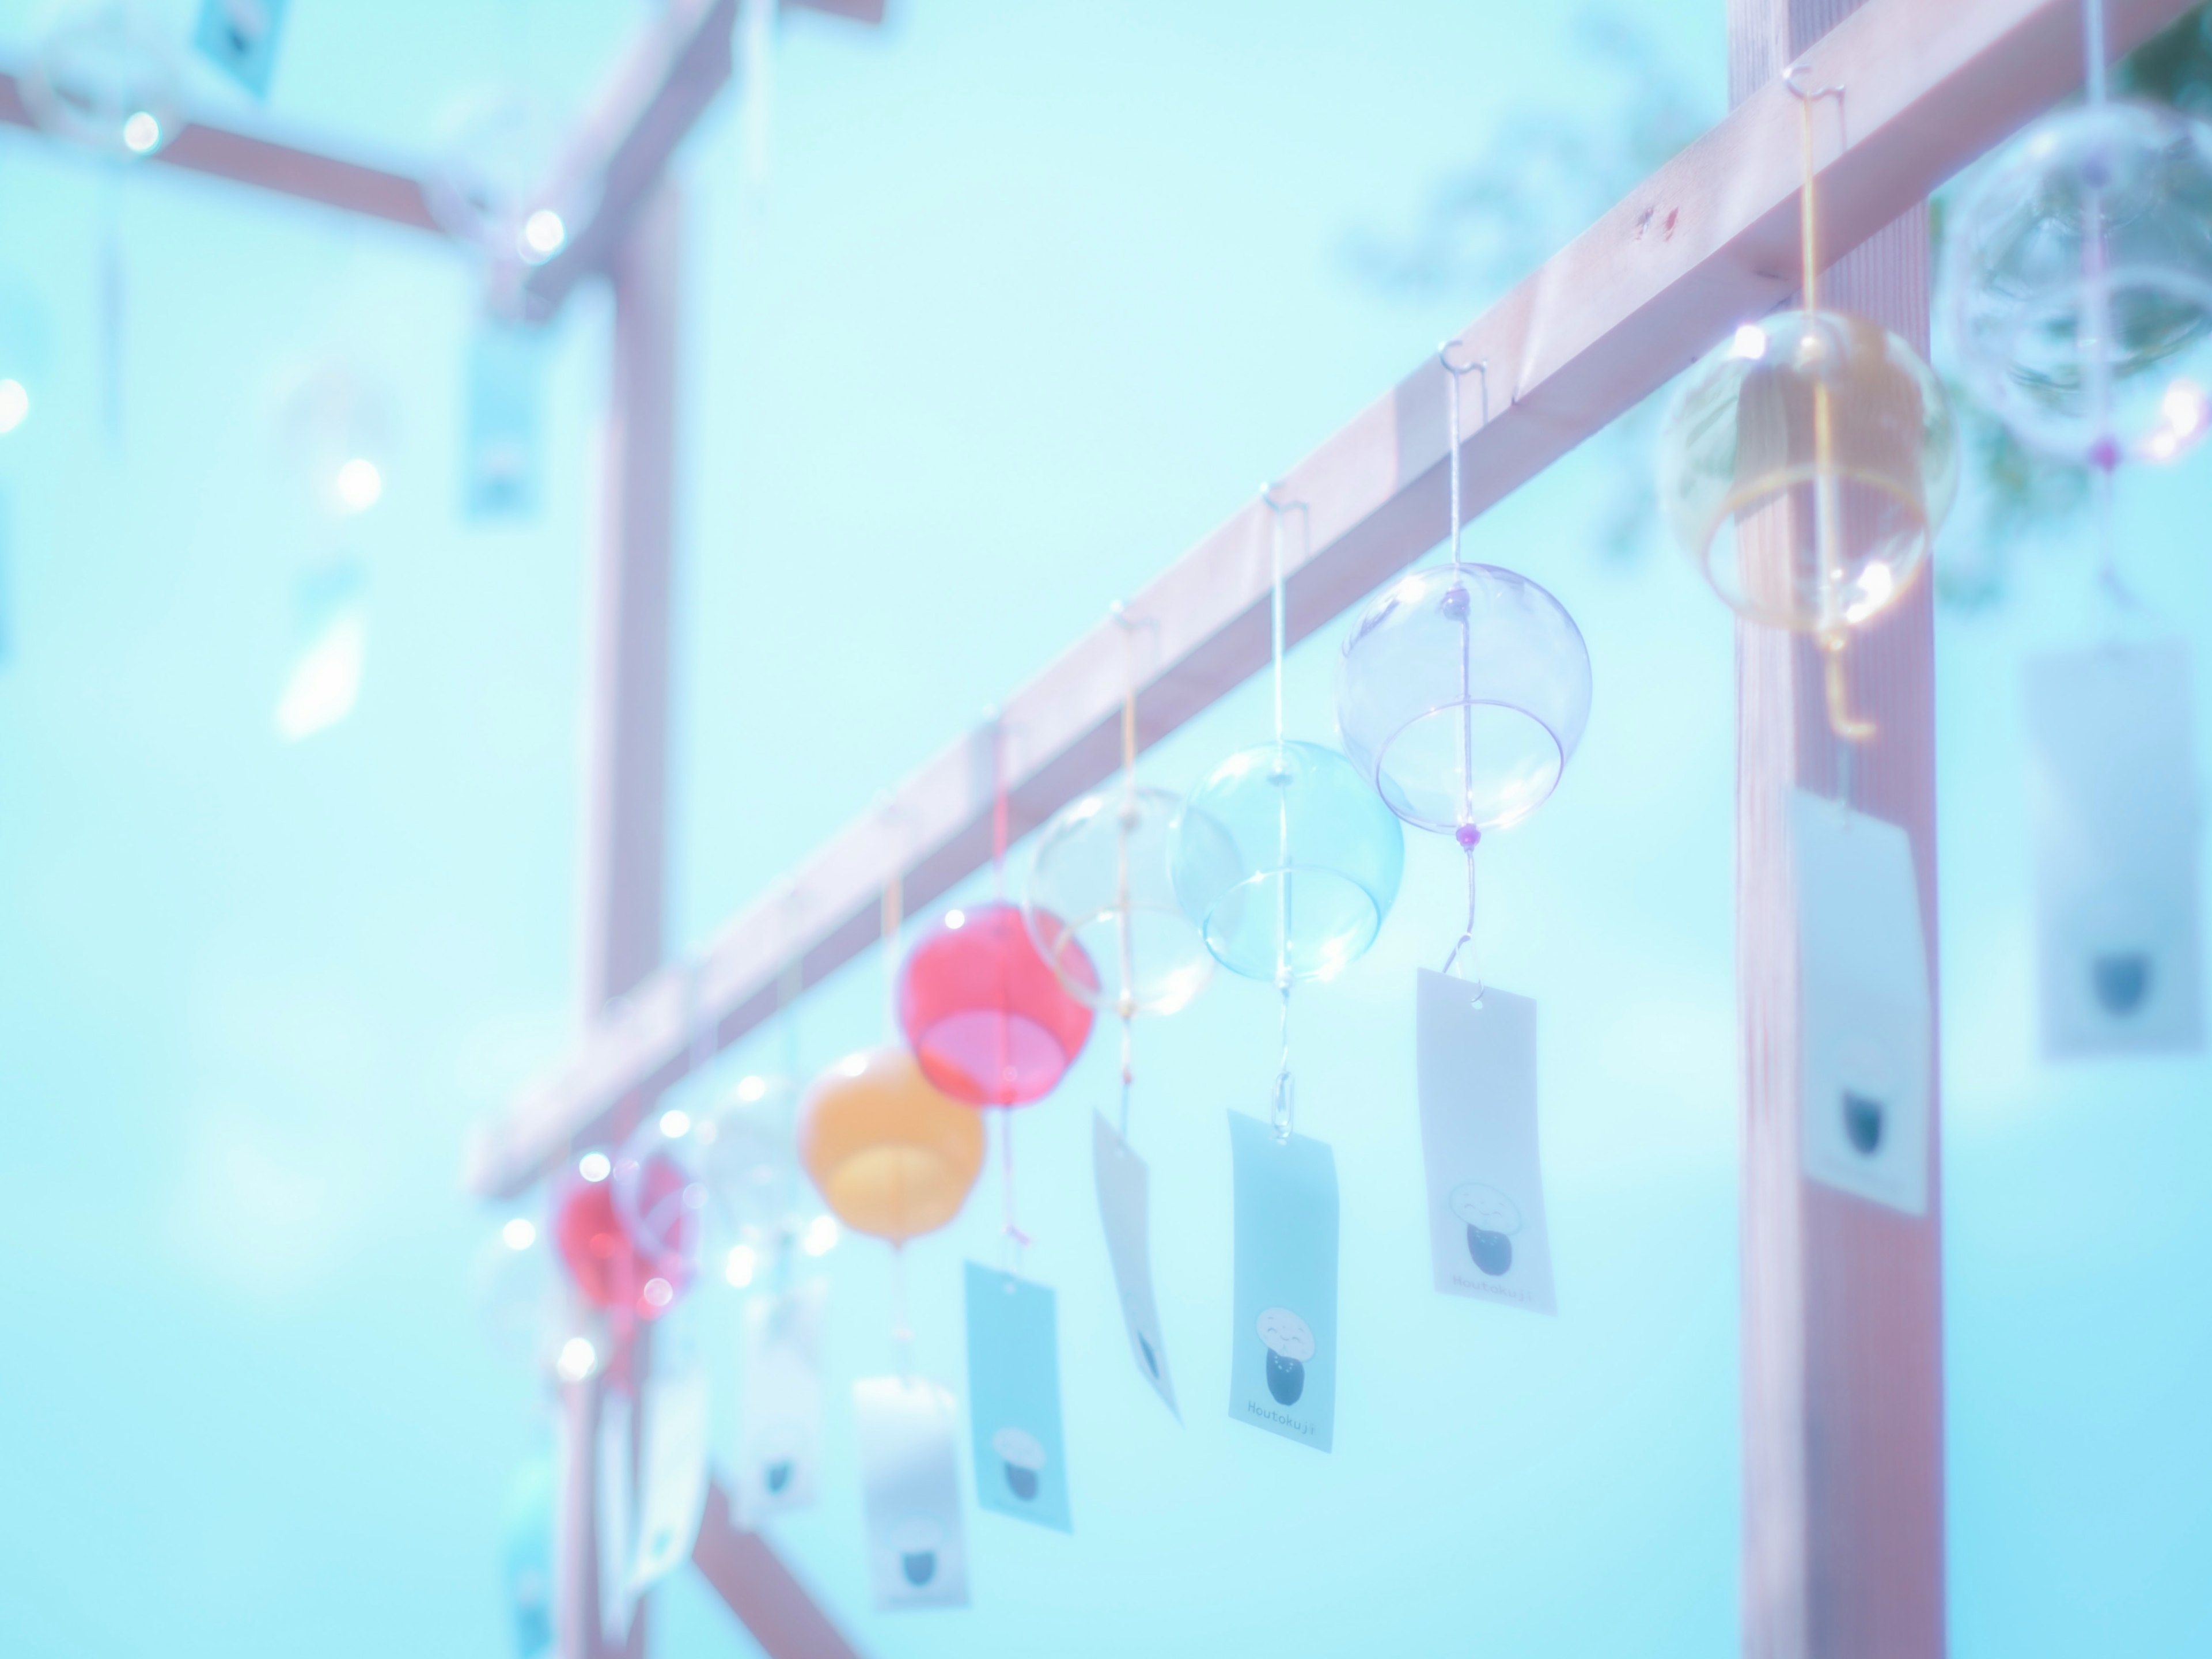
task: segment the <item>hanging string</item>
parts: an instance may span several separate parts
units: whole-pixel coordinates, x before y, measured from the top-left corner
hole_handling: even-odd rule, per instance
[[[884,972],[886,1041],[895,1040],[898,1036],[897,997],[898,967],[897,949],[902,925],[902,884],[901,873],[894,864],[885,877],[881,900],[881,952]]]
[[[1844,660],[1850,634],[1841,614],[1840,501],[1834,464],[1834,422],[1831,391],[1825,379],[1815,377],[1813,385],[1814,460],[1814,550],[1821,582],[1822,615],[1815,639],[1824,659],[1824,693],[1832,733],[1845,745],[1869,740],[1877,734],[1874,724],[1851,715]],[[1799,63],[1784,73],[1784,84],[1799,103],[1802,170],[1800,203],[1802,308],[1816,319],[1820,310],[1817,170],[1813,106],[1824,98],[1843,99],[1843,88],[1835,85],[1809,89],[1802,83],[1807,66]]]
[[[1305,514],[1304,502],[1277,502],[1270,485],[1262,487],[1261,500],[1272,514],[1271,634],[1276,779],[1280,787],[1278,799],[1277,913],[1278,929],[1276,979],[1281,1005],[1280,1050],[1272,1101],[1272,1123],[1278,1141],[1287,1143],[1292,1133],[1296,1091],[1290,1060],[1290,1016],[1292,969],[1290,954],[1293,914],[1293,877],[1290,842],[1288,772],[1284,706],[1285,622],[1285,518],[1291,510]]]
[[[2106,55],[2107,52],[2104,0],[2083,0],[2082,18],[2084,38],[2085,91],[2087,102],[2093,106],[2104,105],[2107,97]]]
[[[903,1379],[910,1379],[915,1375],[913,1354],[914,1335],[908,1316],[908,1273],[903,1240],[892,1241],[892,1339],[896,1371]]]
[[[1016,1271],[1022,1265],[1023,1255],[1034,1241],[1018,1224],[1016,1206],[1015,1158],[1012,1132],[1015,1115],[1011,1108],[1000,1107],[995,1111],[999,1121],[1002,1177],[1002,1242],[1005,1254]]]
[[[742,11],[744,98],[747,182],[756,192],[764,189],[769,179],[773,75],[777,0],[741,0]]]
[[[1129,832],[1137,815],[1137,683],[1134,641],[1136,628],[1125,606],[1117,601],[1110,612],[1121,633],[1123,648],[1124,691],[1121,716],[1123,801],[1117,836],[1116,899],[1115,908],[1119,989],[1115,1005],[1120,1028],[1120,1135],[1126,1145],[1128,1137],[1131,1088],[1133,1080],[1133,1045],[1135,1000]]]
[[[1481,981],[1474,949],[1477,893],[1475,850],[1482,836],[1474,819],[1471,614],[1465,591],[1456,582],[1445,600],[1447,613],[1455,617],[1462,637],[1460,704],[1462,797],[1460,823],[1454,836],[1465,855],[1467,904],[1465,927],[1445,959],[1443,972],[1450,975],[1464,951],[1478,1003],[1481,994]],[[1487,426],[1486,361],[1463,368],[1452,361],[1452,341],[1439,349],[1439,360],[1449,376],[1449,532],[1451,562],[1455,575],[1465,568],[1462,550],[1463,532],[1462,378],[1468,373],[1479,374],[1482,389],[1484,426]]]
[[[2121,453],[2113,429],[2110,362],[2113,334],[2103,188],[2093,175],[2084,199],[2087,224],[2082,249],[2086,330],[2079,344],[2095,431],[2089,454],[2094,516],[2096,526],[2099,586],[2109,601],[2124,612],[2137,610],[2141,604],[2118,573],[2115,477]],[[2094,110],[2106,103],[2108,77],[2104,0],[2083,0],[2082,19],[2086,103]]]
[[[1006,895],[1005,868],[1009,834],[1009,809],[1006,772],[1005,726],[1002,711],[994,707],[986,714],[991,726],[993,869],[995,897],[1003,903]]]
[[[686,975],[686,1014],[688,1042],[685,1076],[687,1079],[699,1076],[712,1060],[715,1052],[715,1023],[708,1014],[706,1007],[705,981],[708,962],[704,952],[690,962]]]

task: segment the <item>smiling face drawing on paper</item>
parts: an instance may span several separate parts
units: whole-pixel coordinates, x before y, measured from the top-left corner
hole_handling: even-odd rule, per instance
[[[1268,1352],[1266,1373],[1269,1392],[1279,1403],[1287,1406],[1296,1403],[1304,1390],[1304,1363],[1315,1355],[1316,1341],[1307,1323],[1287,1309],[1275,1307],[1263,1311],[1256,1321],[1258,1335]]]
[[[1048,1459],[1043,1446],[1033,1437],[1020,1429],[1007,1427],[998,1431],[991,1440],[992,1448],[1001,1460],[1007,1485],[1016,1497],[1026,1502],[1035,1499],[1038,1492],[1040,1476]]]
[[[890,1535],[890,1545],[898,1559],[902,1575],[907,1583],[919,1589],[928,1585],[936,1576],[944,1535],[940,1523],[929,1516],[915,1516],[894,1527]]]
[[[1488,1277],[1499,1277],[1510,1271],[1513,1261],[1512,1238],[1524,1225],[1520,1210],[1511,1198],[1498,1188],[1480,1182],[1468,1182],[1452,1188],[1446,1203],[1452,1214],[1466,1225],[1468,1255],[1478,1268]]]

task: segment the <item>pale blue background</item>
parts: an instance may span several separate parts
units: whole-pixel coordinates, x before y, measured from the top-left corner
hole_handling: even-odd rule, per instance
[[[0,132],[0,266],[31,288],[50,325],[31,421],[0,444],[12,504],[12,659],[0,673],[0,1097],[15,1185],[0,1212],[0,1644],[11,1656],[489,1656],[503,1652],[501,1514],[522,1460],[541,1442],[538,1389],[482,1340],[466,1289],[488,1214],[458,1188],[460,1139],[573,1036],[586,550],[605,380],[603,301],[586,295],[558,329],[549,375],[546,503],[522,526],[459,522],[465,348],[471,279],[447,248],[167,172],[115,191],[129,279],[123,441],[100,432],[95,285],[101,170]],[[1486,296],[1391,299],[1358,274],[1362,238],[1407,236],[1452,173],[1531,124],[1601,135],[1620,120],[1631,82],[1591,68],[1571,12],[1485,3],[987,4],[899,0],[881,35],[800,18],[779,65],[772,190],[748,201],[740,123],[726,106],[686,153],[690,241],[678,854],[672,923],[687,943],[823,837],[1390,384]],[[1601,508],[1642,447],[1590,447],[1475,529],[1473,552],[1528,569],[1575,613],[1595,664],[1589,735],[1555,801],[1485,849],[1484,950],[1490,976],[1541,1002],[1542,1131],[1561,1315],[1539,1321],[1429,1290],[1413,1079],[1413,967],[1439,961],[1455,929],[1455,858],[1426,841],[1373,955],[1301,999],[1301,1124],[1334,1148],[1342,1185],[1342,1340],[1358,1355],[1325,1459],[1231,1425],[1226,1106],[1263,1112],[1274,1036],[1265,988],[1228,982],[1140,1035],[1133,1139],[1152,1170],[1160,1316],[1191,1407],[1178,1426],[1132,1373],[1094,1215],[1085,1113],[1111,1097],[1113,1045],[1102,1042],[1018,1132],[1030,1272],[1060,1295],[1069,1455],[1084,1469],[1079,1531],[1067,1537],[971,1514],[974,1604],[966,1613],[878,1616],[868,1611],[848,1382],[888,1366],[890,1275],[882,1251],[843,1245],[830,1259],[825,1498],[778,1542],[866,1651],[888,1658],[1258,1652],[1711,1656],[1732,1650],[1738,1543],[1730,623],[1663,549],[1602,551]],[[2034,1057],[2020,663],[2085,636],[2095,612],[2082,550],[2065,536],[2026,558],[2008,604],[1940,624],[1951,1574],[1954,1650],[1965,1659],[2212,1650],[2212,1067],[2202,1058],[2046,1067]],[[572,109],[646,9],[622,0],[314,0],[295,6],[266,119],[370,157],[419,158],[441,108],[503,75]],[[371,570],[370,663],[362,708],[347,726],[294,749],[269,712],[292,644],[292,590],[316,534],[285,502],[270,388],[289,364],[338,359],[387,390],[397,416],[387,495],[362,532]],[[2129,559],[2140,586],[2195,640],[2199,749],[2212,729],[2212,563],[2204,458],[2124,487]],[[911,1254],[925,1370],[961,1376],[959,1261],[993,1258],[999,1221],[989,1197]],[[1716,114],[1723,85],[1719,0],[1638,7],[1644,76],[1673,76]],[[1245,687],[1146,762],[1186,786],[1266,728],[1266,689]],[[807,1001],[799,1040],[811,1066],[878,1030],[872,963]],[[655,1596],[665,1653],[739,1655],[750,1645],[694,1578]],[[1290,728],[1328,736],[1331,628],[1293,656]],[[21,54],[40,8],[0,3],[0,48]],[[195,94],[233,119],[258,118],[210,70]]]

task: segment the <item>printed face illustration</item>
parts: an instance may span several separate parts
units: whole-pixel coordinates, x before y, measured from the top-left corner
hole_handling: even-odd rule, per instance
[[[1516,1204],[1502,1190],[1482,1183],[1470,1182],[1455,1188],[1448,1196],[1448,1208],[1466,1225],[1468,1248],[1471,1260],[1486,1276],[1500,1277],[1511,1269],[1514,1255],[1512,1238],[1524,1224]]]
[[[1889,1103],[1901,1097],[1903,1083],[1896,1057],[1881,1046],[1858,1036],[1844,1040],[1838,1054],[1838,1093],[1835,1106],[1846,1141],[1859,1156],[1871,1158],[1883,1149]]]
[[[1304,1381],[1304,1362],[1315,1356],[1316,1342],[1310,1328],[1297,1315],[1280,1307],[1266,1310],[1256,1321],[1259,1337],[1269,1352],[1265,1372],[1270,1394],[1280,1405],[1292,1405],[1301,1397]]]
[[[1002,1461],[1006,1480],[1014,1495],[1025,1502],[1035,1499],[1039,1489],[1039,1478],[1047,1461],[1044,1449],[1035,1437],[1018,1429],[1009,1426],[996,1432],[991,1442],[993,1449]]]
[[[933,1581],[939,1565],[938,1557],[943,1534],[938,1522],[927,1516],[915,1516],[892,1528],[890,1544],[898,1559],[902,1574],[907,1583],[919,1589]]]
[[[2098,1004],[2113,1018],[2123,1018],[2139,1012],[2148,999],[2152,982],[2152,961],[2148,952],[2130,951],[2096,955],[2092,964],[2092,985]]]
[[[788,1488],[798,1467],[799,1447],[796,1436],[786,1427],[767,1427],[755,1438],[753,1449],[763,1491],[771,1497],[780,1495]]]

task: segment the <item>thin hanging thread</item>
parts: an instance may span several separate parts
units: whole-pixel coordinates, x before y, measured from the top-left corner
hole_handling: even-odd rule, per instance
[[[2121,453],[2112,424],[2110,357],[2112,327],[2103,188],[2093,184],[2085,195],[2089,231],[2083,240],[2084,287],[2088,337],[2082,343],[2082,363],[2096,429],[2089,456],[2094,518],[2097,528],[2099,584],[2109,600],[2124,611],[2140,608],[2140,602],[2118,573],[2115,477]],[[2086,102],[2093,110],[2105,105],[2109,89],[2104,0],[2083,0],[2082,18]]]
[[[1005,757],[1005,725],[1001,710],[991,710],[993,861],[995,898],[1001,903],[1005,901],[1005,865],[1008,838],[1008,796]],[[1015,1164],[1011,1102],[1002,1101],[998,1107],[1002,1177],[1002,1238],[1017,1268],[1023,1252],[1031,1242],[1017,1220]],[[1011,1094],[1014,1081],[1011,1051],[1012,1017],[1003,1012],[998,1016],[996,1035],[1000,1093]],[[1004,1001],[1009,991],[1001,967],[1000,989]]]
[[[705,985],[707,958],[703,953],[690,963],[685,980],[687,996],[687,1044],[686,1078],[696,1078],[705,1071],[715,1054],[714,1023],[707,1012]]]
[[[896,948],[902,921],[902,884],[895,865],[884,880],[881,907],[882,946],[885,977],[887,1040],[895,1040],[897,1030],[896,1003],[897,963]],[[893,1318],[892,1338],[899,1374],[904,1378],[913,1376],[912,1351],[913,1334],[908,1316],[907,1273],[903,1239],[893,1240]]]
[[[1822,614],[1815,641],[1824,658],[1824,692],[1832,733],[1845,745],[1867,741],[1877,735],[1875,724],[1851,715],[1844,660],[1850,635],[1838,611],[1842,580],[1840,506],[1833,463],[1834,420],[1830,388],[1824,379],[1815,378],[1813,387],[1814,447],[1814,550],[1821,581]],[[1812,106],[1822,98],[1843,99],[1843,88],[1834,85],[1808,90],[1801,82],[1806,65],[1794,64],[1784,77],[1784,86],[1799,101],[1802,170],[1800,212],[1802,310],[1815,319],[1820,311],[1817,171]]]
[[[1293,883],[1288,807],[1289,766],[1285,744],[1284,687],[1285,627],[1285,518],[1291,510],[1302,514],[1302,526],[1310,531],[1304,502],[1278,502],[1270,485],[1262,487],[1261,500],[1272,514],[1271,640],[1276,781],[1279,786],[1278,808],[1277,908],[1278,936],[1276,981],[1280,1000],[1279,1066],[1273,1087],[1271,1117],[1277,1140],[1286,1143],[1292,1133],[1295,1107],[1295,1085],[1291,1066],[1291,996],[1293,981],[1290,953],[1293,912]]]
[[[1111,614],[1121,632],[1123,647],[1124,693],[1121,717],[1123,802],[1116,836],[1116,933],[1119,991],[1115,1004],[1120,1029],[1120,1135],[1126,1145],[1128,1137],[1131,1090],[1133,1079],[1133,1060],[1135,1000],[1129,831],[1138,812],[1137,774],[1137,681],[1135,655],[1135,625],[1122,605],[1116,601]]]
[[[1451,360],[1452,341],[1439,349],[1439,360],[1449,376],[1449,539],[1461,641],[1460,715],[1462,774],[1462,809],[1455,838],[1465,854],[1467,903],[1465,927],[1446,958],[1442,972],[1449,975],[1465,951],[1477,1001],[1481,995],[1481,980],[1473,945],[1476,919],[1477,887],[1475,851],[1481,837],[1474,813],[1474,785],[1471,609],[1457,581],[1465,567],[1462,551],[1463,531],[1462,378],[1469,372],[1478,374],[1482,391],[1484,427],[1488,422],[1486,360],[1462,368]]]
[[[1005,726],[1002,711],[995,708],[988,712],[991,726],[993,868],[995,898],[1003,902],[1006,895],[1005,866],[1009,836],[1009,814],[1005,751]]]

